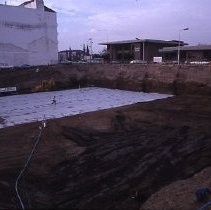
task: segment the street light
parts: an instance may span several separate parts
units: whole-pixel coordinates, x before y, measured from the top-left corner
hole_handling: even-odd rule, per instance
[[[182,31],[186,31],[190,29],[188,28],[183,28],[185,29],[180,29],[179,32],[179,37],[178,50],[178,54],[177,52],[178,56],[178,66],[180,63],[180,41],[181,33]]]

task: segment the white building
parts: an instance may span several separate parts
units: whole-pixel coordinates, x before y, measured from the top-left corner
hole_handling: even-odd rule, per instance
[[[32,0],[23,3],[19,6],[15,6],[5,5],[0,4],[0,65],[19,66],[26,64],[31,65],[39,65],[54,64],[58,62],[58,51],[57,28],[57,21],[56,12],[50,9],[45,6],[43,0]]]

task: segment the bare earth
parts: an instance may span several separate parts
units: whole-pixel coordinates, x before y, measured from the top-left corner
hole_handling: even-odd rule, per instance
[[[197,209],[205,203],[197,203],[194,193],[197,188],[204,186],[211,187],[211,97],[189,96],[180,96],[171,98],[144,103],[139,103],[129,106],[80,115],[72,117],[48,121],[40,142],[33,158],[19,186],[26,209],[60,209],[99,210],[104,209],[117,210],[169,210],[186,210]],[[14,187],[16,179],[25,162],[39,131],[38,129],[39,123],[31,123],[23,125],[2,129],[0,131],[0,209],[16,209],[20,207],[16,197]]]

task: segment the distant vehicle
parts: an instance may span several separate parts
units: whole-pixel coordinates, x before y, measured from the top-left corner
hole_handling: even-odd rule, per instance
[[[130,64],[147,64],[147,62],[142,60],[134,60],[130,61]]]
[[[26,64],[24,64],[19,67],[23,68],[27,68],[31,66],[27,64]]]
[[[3,87],[5,88],[0,88],[0,96],[5,96],[15,94],[17,93],[17,87]]]
[[[64,64],[71,64],[73,62],[68,60],[64,60],[59,63]]]
[[[178,64],[178,61],[171,61],[172,64]]]
[[[84,61],[79,61],[76,63],[82,64],[86,64],[88,62]]]
[[[14,68],[14,66],[3,63],[0,63],[0,69],[9,69]]]
[[[89,61],[90,63],[101,64],[105,61],[104,60],[103,58],[95,58]]]
[[[203,61],[192,61],[194,62],[190,62],[190,64],[194,64],[201,65],[209,64],[211,62]]]
[[[111,60],[111,64],[120,64],[120,62],[118,61],[113,60],[112,62]]]
[[[71,63],[76,64],[86,64],[88,62],[84,61],[74,61]]]

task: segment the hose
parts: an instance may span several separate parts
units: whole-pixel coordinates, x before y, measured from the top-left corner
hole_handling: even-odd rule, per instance
[[[32,157],[39,142],[40,141],[43,129],[46,127],[46,122],[44,121],[42,121],[42,126],[39,126],[39,133],[34,145],[27,159],[23,168],[20,172],[16,180],[15,184],[15,188],[16,194],[22,210],[25,210],[24,204],[20,195],[18,188],[19,181],[23,175],[32,158]]]

